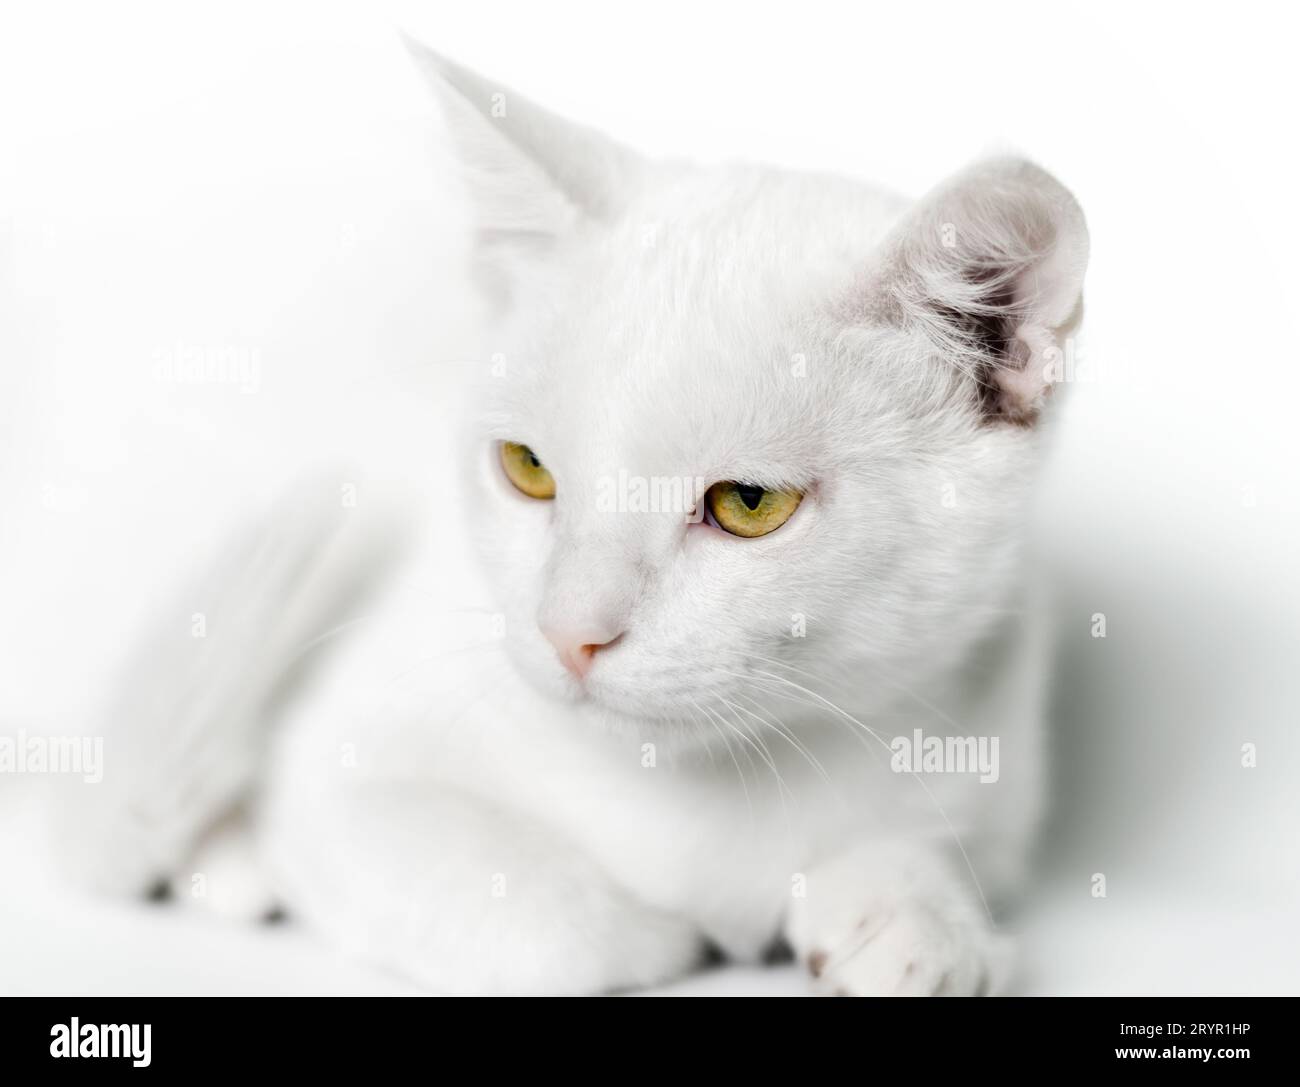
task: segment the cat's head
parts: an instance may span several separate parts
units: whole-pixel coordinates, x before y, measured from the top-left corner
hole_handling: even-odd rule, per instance
[[[1027,161],[998,159],[960,174],[914,206],[846,180],[749,166],[709,168],[645,160],[596,133],[561,120],[501,86],[416,49],[439,92],[475,212],[475,263],[496,309],[482,411],[467,442],[477,534],[506,616],[509,645],[521,670],[545,691],[636,717],[713,726],[781,699],[850,698],[859,707],[959,658],[1008,608],[1019,574],[1021,521],[1038,445],[1036,422],[1062,342],[1079,309],[1088,238],[1079,206],[1058,182]]]

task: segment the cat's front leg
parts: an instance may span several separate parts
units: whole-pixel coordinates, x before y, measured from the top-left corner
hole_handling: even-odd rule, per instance
[[[432,991],[451,994],[584,995],[642,987],[684,975],[703,959],[703,938],[691,922],[643,903],[613,880],[591,857],[541,821],[443,786],[415,781],[370,781],[319,789],[314,796],[297,794],[268,812],[267,853],[290,916],[299,917],[351,954],[403,974]]]
[[[806,872],[805,896],[794,899],[786,922],[786,938],[813,978],[816,991],[830,995],[984,995],[997,992],[1010,964],[1010,940],[996,931],[972,877],[931,843],[891,842],[864,844],[831,858]]]

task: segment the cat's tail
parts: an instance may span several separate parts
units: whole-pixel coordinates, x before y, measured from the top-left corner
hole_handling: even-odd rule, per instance
[[[154,622],[128,656],[102,724],[102,773],[97,783],[77,782],[55,798],[55,860],[76,883],[101,893],[146,894],[165,885],[208,833],[225,822],[255,791],[272,719],[316,655],[327,650],[332,632],[347,622],[393,564],[402,539],[397,520],[369,503],[364,513],[341,500],[338,476],[310,479],[291,488],[267,517],[242,531]]]

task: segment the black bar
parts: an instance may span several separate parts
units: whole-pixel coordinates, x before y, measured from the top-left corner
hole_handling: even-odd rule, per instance
[[[1073,1073],[1133,1066],[1142,1074],[1204,1070],[1237,1078],[1257,1072],[1294,1076],[1300,1039],[1293,1024],[1299,1006],[1295,998],[1021,998],[919,1001],[794,999],[745,1002],[742,1007],[663,1000],[499,1000],[366,998],[8,998],[0,1002],[0,1066],[6,1083],[40,1082],[51,1073],[155,1075],[318,1071],[330,1075],[409,1070],[420,1076],[454,1075],[461,1068],[495,1077],[515,1063],[524,1073],[547,1074],[587,1070],[607,1079],[651,1067],[689,1077],[709,1067],[734,1072],[756,1063],[761,1071],[816,1075],[816,1068],[866,1081],[912,1066],[927,1078],[942,1068],[988,1075],[1006,1070]],[[51,1055],[71,1041],[74,1016],[80,1037],[77,1056]],[[128,1052],[117,1057],[84,1055],[102,1043]],[[98,1029],[104,1025],[140,1027],[134,1034]],[[1214,1055],[1187,1057],[1186,1051],[1209,1049]],[[147,1058],[142,1057],[145,1024],[149,1026]]]

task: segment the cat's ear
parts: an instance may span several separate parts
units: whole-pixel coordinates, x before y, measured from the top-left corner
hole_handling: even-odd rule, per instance
[[[1022,159],[1000,159],[982,163],[960,174],[921,201],[887,243],[883,283],[887,312],[918,330],[974,380],[981,407],[991,419],[1024,424],[1035,420],[1059,366],[1064,342],[1081,314],[1083,280],[1090,247],[1083,214],[1073,196],[1046,171]]]
[[[637,156],[596,131],[571,123],[545,110],[506,87],[455,64],[405,35],[404,43],[439,100],[473,207],[476,248],[487,266],[503,273],[513,263],[540,255],[586,219],[601,221],[615,216],[641,168]]]

